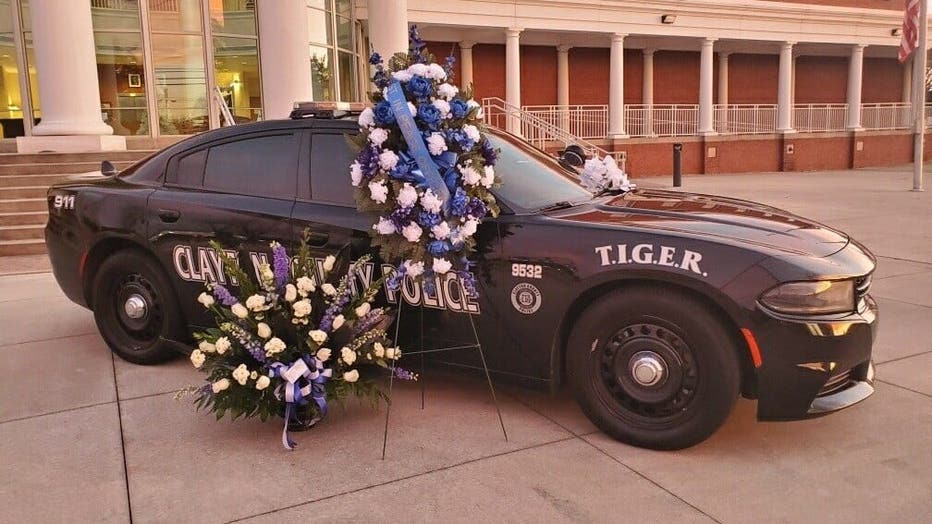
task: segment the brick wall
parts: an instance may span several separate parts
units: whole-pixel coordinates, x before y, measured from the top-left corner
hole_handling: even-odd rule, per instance
[[[729,58],[729,73],[728,92],[730,104],[777,104],[777,94],[779,59],[778,55],[740,54],[732,54]]]
[[[862,103],[900,102],[902,98],[903,68],[896,58],[865,58],[864,63],[862,90]]]
[[[905,134],[857,134],[853,139],[853,158],[852,167],[858,168],[863,167],[871,167],[904,164],[911,162],[913,151],[913,136]],[[858,144],[860,143],[860,151]]]
[[[570,104],[577,105],[599,105],[608,103],[610,52],[608,48],[570,48],[569,53],[569,78],[570,82],[569,91]]]
[[[632,177],[665,176],[672,176],[673,165],[672,154],[673,143],[677,142],[683,144],[681,161],[683,174],[701,174],[703,169],[703,144],[701,139],[684,137],[680,139],[635,140],[616,143],[614,147],[615,151],[625,151],[627,155],[626,170]]]
[[[847,92],[848,57],[802,56],[797,59],[795,85],[796,104],[846,103]]]
[[[521,64],[521,105],[553,105],[557,103],[557,52],[554,46],[521,46],[520,60]]]
[[[903,8],[903,0],[776,0],[788,3],[847,7],[899,10]]]
[[[782,167],[781,146],[780,140],[770,136],[757,138],[706,140],[705,145],[704,172],[708,174],[725,173],[766,172],[780,171]]]
[[[851,139],[847,136],[829,136],[821,137],[792,135],[784,140],[784,152],[787,146],[792,146],[793,154],[785,154],[783,160],[783,171],[806,171],[840,169],[848,169],[851,165]]]
[[[505,68],[504,45],[478,44],[473,47],[473,61],[474,65],[473,74],[475,89],[475,97],[478,101],[485,97],[494,97],[505,98]]]

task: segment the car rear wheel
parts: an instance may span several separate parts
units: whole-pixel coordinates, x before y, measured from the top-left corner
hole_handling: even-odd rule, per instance
[[[571,333],[567,350],[567,367],[580,405],[588,417],[602,430],[614,438],[633,445],[655,449],[680,449],[702,442],[718,429],[730,413],[738,396],[740,384],[740,367],[733,338],[707,306],[689,296],[660,287],[639,286],[609,293],[591,304],[582,314]]]
[[[112,254],[103,262],[93,281],[93,310],[98,329],[111,350],[125,360],[139,364],[157,364],[178,355],[168,340],[178,340],[185,335],[182,316],[169,281],[159,266],[152,258],[137,250],[124,250]]]

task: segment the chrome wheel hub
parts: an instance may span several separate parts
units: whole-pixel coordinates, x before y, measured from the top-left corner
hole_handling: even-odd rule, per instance
[[[126,316],[131,319],[139,319],[145,317],[147,310],[147,304],[144,298],[138,294],[133,294],[126,299],[123,306]]]
[[[631,376],[637,384],[647,387],[656,385],[663,381],[666,374],[666,369],[664,361],[658,354],[651,351],[643,351],[633,355],[630,361],[629,369]]]

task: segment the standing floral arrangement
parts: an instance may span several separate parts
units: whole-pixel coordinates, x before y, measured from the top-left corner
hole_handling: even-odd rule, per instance
[[[355,139],[360,152],[350,168],[358,210],[378,215],[372,229],[373,243],[386,261],[400,264],[391,285],[396,286],[406,274],[431,288],[435,276],[455,272],[461,278],[468,294],[476,296],[475,283],[468,257],[475,247],[474,235],[485,216],[497,216],[499,208],[490,189],[499,183],[494,171],[497,152],[482,131],[481,107],[473,100],[470,87],[462,90],[451,82],[453,58],[449,57],[441,67],[428,52],[413,26],[409,35],[409,52],[395,54],[386,66],[378,53],[373,53],[369,62],[375,69],[371,82],[379,89],[369,94],[373,107],[363,111],[359,118],[360,133]]]
[[[293,449],[295,444],[288,434],[289,424],[310,426],[326,415],[329,400],[341,400],[351,395],[369,397],[374,400],[385,397],[373,381],[372,368],[394,369],[398,378],[413,379],[413,375],[392,365],[401,355],[400,348],[394,347],[384,331],[393,320],[386,309],[371,307],[382,281],[377,281],[354,294],[355,267],[367,263],[368,255],[350,264],[347,248],[337,257],[329,256],[321,263],[311,257],[307,244],[303,242],[294,260],[290,260],[283,245],[272,242],[272,264],[262,263],[256,268],[257,278],[253,280],[219,244],[212,244],[230,281],[238,284],[238,294],[219,284],[212,284],[197,300],[215,316],[217,327],[193,334],[199,346],[190,355],[191,364],[207,374],[208,385],[191,388],[198,408],[214,412],[218,420],[228,413],[233,418],[258,416],[262,421],[279,415],[286,419],[281,441],[286,449]]]

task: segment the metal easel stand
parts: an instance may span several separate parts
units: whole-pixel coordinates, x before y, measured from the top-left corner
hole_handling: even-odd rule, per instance
[[[479,339],[472,313],[464,313],[469,319],[474,339],[474,343],[468,344],[428,349],[424,349],[424,307],[422,303],[419,307],[419,351],[405,352],[405,356],[420,355],[421,377],[424,370],[425,354],[468,349],[475,349],[479,353],[492,400],[493,400],[505,441],[508,442],[508,436],[487,365],[482,346]],[[386,452],[388,431],[392,402],[393,381],[395,373],[395,360],[392,360],[387,397],[387,404],[383,437],[382,460],[385,460]],[[404,303],[404,299],[399,296],[394,343],[397,344]],[[421,409],[425,408],[425,384],[420,379],[421,401]]]

